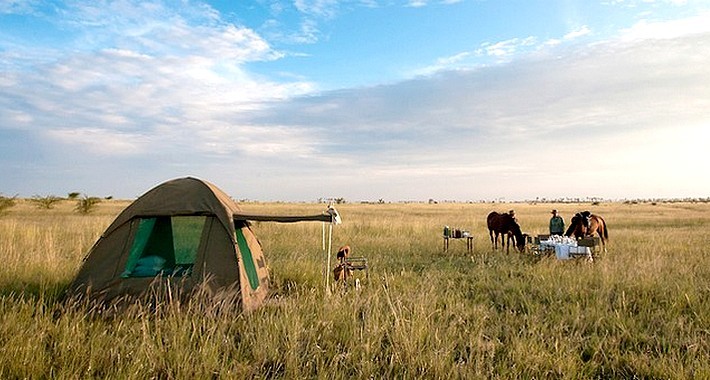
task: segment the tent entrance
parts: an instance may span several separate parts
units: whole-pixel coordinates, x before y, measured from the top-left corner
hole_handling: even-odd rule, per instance
[[[207,216],[160,216],[156,217],[137,218],[138,226],[132,242],[126,266],[120,277],[126,278],[135,277],[153,277],[158,275],[189,276],[196,260],[202,234],[207,220]]]

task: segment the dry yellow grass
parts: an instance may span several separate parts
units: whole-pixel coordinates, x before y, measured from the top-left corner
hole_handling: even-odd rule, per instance
[[[710,378],[710,256],[706,232],[710,223],[710,205],[685,203],[637,204],[436,204],[339,205],[345,224],[336,227],[335,244],[351,244],[355,256],[366,256],[372,269],[361,290],[348,289],[328,295],[323,290],[323,258],[320,223],[279,224],[257,222],[253,228],[263,244],[272,273],[273,291],[266,305],[250,315],[213,309],[208,305],[159,305],[158,311],[137,307],[119,318],[98,318],[57,304],[58,293],[70,281],[91,245],[128,202],[103,201],[94,213],[84,216],[75,213],[67,200],[51,210],[40,210],[23,201],[0,218],[0,317],[0,378],[84,377],[157,378],[256,377],[281,378],[636,378]],[[546,232],[551,207],[559,209],[567,221],[573,212],[589,209],[607,219],[611,237],[608,253],[593,263],[538,259],[512,252],[492,251],[484,221],[488,211],[514,208],[524,231],[533,235]],[[249,203],[242,206],[247,212],[300,213],[320,212],[322,204]],[[468,254],[462,241],[452,241],[449,252],[442,252],[442,226],[468,228],[476,237],[474,253]]]

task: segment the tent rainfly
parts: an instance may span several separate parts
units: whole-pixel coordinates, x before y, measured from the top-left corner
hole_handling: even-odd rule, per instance
[[[333,224],[341,222],[337,213],[333,208],[320,215],[306,216],[245,215],[228,195],[211,183],[197,178],[187,177],[168,181],[151,189],[123,210],[92,247],[67,292],[67,297],[83,297],[102,302],[140,297],[169,289],[183,297],[188,296],[198,289],[205,289],[211,297],[220,298],[234,296],[247,311],[258,307],[266,297],[269,287],[269,276],[264,255],[259,242],[250,227],[248,221],[274,221],[279,222],[320,221]]]

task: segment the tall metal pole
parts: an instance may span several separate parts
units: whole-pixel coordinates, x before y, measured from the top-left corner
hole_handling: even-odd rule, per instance
[[[326,290],[327,294],[330,294],[329,280],[330,276],[331,259],[332,245],[333,225],[332,222],[329,226],[329,238],[327,256],[326,278]]]

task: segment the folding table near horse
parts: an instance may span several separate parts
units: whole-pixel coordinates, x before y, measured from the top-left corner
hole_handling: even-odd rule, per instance
[[[452,239],[456,240],[461,239],[465,239],[467,246],[467,252],[472,252],[474,247],[474,238],[469,231],[465,230],[457,229],[453,229],[448,226],[444,226],[443,235],[444,244],[443,248],[444,252],[447,252],[449,247],[449,240]]]

